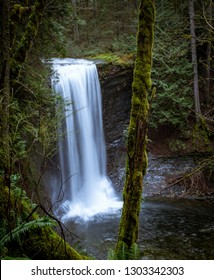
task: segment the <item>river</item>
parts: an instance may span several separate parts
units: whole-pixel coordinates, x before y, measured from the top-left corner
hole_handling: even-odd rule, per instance
[[[165,198],[166,199],[146,199],[142,203],[142,207],[140,215],[140,224],[138,245],[139,245],[141,259],[214,259],[214,205],[203,201],[181,200]],[[77,249],[98,259],[107,259],[108,252],[110,248],[114,248],[117,237],[120,216],[118,212],[118,215],[108,216],[101,216],[93,221],[86,223],[79,223],[71,222],[67,225],[71,231],[79,236],[76,240]]]
[[[139,246],[141,259],[214,259],[214,204],[207,201],[192,199],[174,198],[167,193],[167,197],[154,196],[154,193],[158,192],[166,186],[165,179],[170,175],[176,175],[183,171],[189,171],[194,165],[194,160],[190,157],[184,158],[180,157],[170,158],[169,159],[163,158],[159,159],[149,156],[149,165],[144,183],[145,187],[140,216],[140,223],[138,244]],[[78,236],[71,239],[71,235],[68,237],[73,245],[76,244],[76,248],[92,256],[97,259],[107,259],[109,249],[114,248],[117,238],[120,215],[120,210],[117,214],[98,216],[91,222],[85,223],[70,221],[67,225],[71,232]]]

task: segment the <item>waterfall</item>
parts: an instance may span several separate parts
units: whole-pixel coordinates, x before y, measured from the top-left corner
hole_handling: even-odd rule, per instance
[[[71,59],[52,59],[54,74],[52,81],[52,86],[55,92],[60,94],[66,102],[65,114],[65,118],[62,129],[65,135],[64,139],[59,140],[59,154],[60,182],[55,188],[52,195],[53,203],[56,203],[55,214],[63,220],[67,220],[72,218],[81,219],[85,221],[92,219],[99,214],[105,214],[115,212],[122,206],[116,195],[114,189],[106,173],[106,157],[105,144],[102,119],[102,109],[101,90],[96,65],[91,61]]]

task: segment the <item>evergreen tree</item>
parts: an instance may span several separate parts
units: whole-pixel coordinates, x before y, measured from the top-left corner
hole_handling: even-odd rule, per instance
[[[165,0],[157,7],[157,18],[156,23],[153,65],[152,75],[153,79],[153,84],[156,88],[157,96],[152,105],[152,113],[150,117],[150,126],[156,128],[163,125],[173,127],[182,131],[188,127],[188,120],[192,110],[193,105],[192,88],[191,82],[192,78],[192,66],[189,58],[190,54],[189,34],[189,25],[185,15],[186,11],[186,6],[178,9],[175,8],[172,1]]]

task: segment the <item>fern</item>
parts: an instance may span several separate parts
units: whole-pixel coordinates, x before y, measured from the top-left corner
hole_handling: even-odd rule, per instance
[[[5,219],[1,219],[3,220],[0,220],[0,238],[2,238],[7,234],[6,231],[6,226],[7,224]]]
[[[134,243],[129,250],[128,246],[124,242],[120,242],[119,246],[117,247],[119,248],[117,251],[112,249],[109,249],[108,254],[107,260],[138,260],[140,255],[140,251],[138,245],[135,243]]]
[[[129,259],[134,260],[138,260],[140,255],[140,251],[138,246],[135,242],[131,247],[129,251]]]
[[[128,245],[127,247],[126,243],[122,242],[121,247],[120,245],[118,253],[119,259],[124,260],[128,259]]]
[[[129,252],[127,244],[124,242],[120,241],[118,247],[118,249],[116,250],[110,249],[108,253],[108,259],[113,260],[127,260],[128,258],[128,252]]]
[[[7,243],[11,241],[11,238],[15,241],[19,240],[20,236],[30,230],[47,226],[51,226],[55,225],[55,223],[47,217],[43,217],[26,223],[22,223],[22,224],[18,226],[9,233],[3,237],[0,241],[0,247],[2,247],[6,245]]]
[[[109,249],[107,259],[110,260],[117,260],[118,259],[116,253],[113,249]]]

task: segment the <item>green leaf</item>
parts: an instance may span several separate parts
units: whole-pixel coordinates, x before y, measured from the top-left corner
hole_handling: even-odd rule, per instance
[[[6,246],[5,245],[9,242],[11,242],[11,239],[16,241],[17,240],[21,237],[20,236],[30,230],[37,228],[50,226],[54,226],[55,224],[55,222],[47,217],[43,217],[26,223],[22,223],[22,224],[18,226],[9,233],[3,237],[0,241],[0,247]]]

